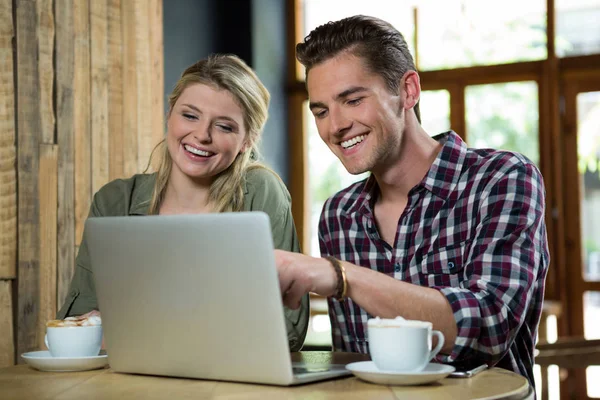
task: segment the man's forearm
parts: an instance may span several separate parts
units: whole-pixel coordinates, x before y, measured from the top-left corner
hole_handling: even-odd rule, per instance
[[[445,344],[441,352],[450,353],[454,345],[457,334],[457,328],[452,309],[445,296],[437,290],[396,280],[381,273],[346,262],[343,262],[346,272],[348,284],[347,296],[371,315],[383,318],[393,318],[400,316],[406,319],[428,321],[433,322],[433,328],[442,332],[445,338]]]

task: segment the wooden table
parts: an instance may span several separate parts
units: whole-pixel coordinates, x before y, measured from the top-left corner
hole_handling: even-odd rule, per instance
[[[114,372],[109,368],[92,371],[65,373],[41,372],[24,365],[0,369],[0,399],[38,400],[47,399],[81,400],[86,399],[288,399],[432,399],[533,399],[533,392],[525,378],[512,372],[496,368],[481,373],[471,379],[446,379],[431,385],[409,387],[397,386],[385,386],[368,383],[354,377],[350,377],[292,387],[276,387],[272,386],[124,374]],[[365,355],[345,353],[317,352],[302,352],[293,354],[294,361],[305,360],[310,362],[327,361],[338,363],[346,363],[365,360]]]

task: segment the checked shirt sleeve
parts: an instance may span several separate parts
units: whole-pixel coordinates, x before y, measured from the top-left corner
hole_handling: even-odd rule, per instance
[[[544,190],[541,176],[536,167],[512,156],[485,184],[480,182],[483,188],[480,192],[471,194],[474,207],[472,215],[477,215],[473,241],[466,253],[467,257],[462,273],[464,279],[458,287],[436,287],[448,300],[452,308],[458,329],[458,333],[454,348],[449,356],[439,357],[442,362],[469,361],[485,362],[492,366],[507,353],[519,330],[525,322],[536,285],[544,276],[548,259],[544,219]]]

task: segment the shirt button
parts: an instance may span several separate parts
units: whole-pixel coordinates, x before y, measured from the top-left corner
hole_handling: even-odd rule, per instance
[[[453,262],[449,262],[448,264],[448,268],[451,269],[455,267],[455,264]]]
[[[394,267],[395,272],[400,272],[401,268],[400,269],[400,265],[401,264],[397,263],[394,265],[395,269]]]
[[[70,295],[74,297],[75,296],[77,295],[77,291],[78,290],[74,289],[70,291]]]

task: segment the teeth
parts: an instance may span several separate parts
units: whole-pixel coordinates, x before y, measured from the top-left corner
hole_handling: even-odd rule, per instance
[[[362,142],[366,137],[366,135],[362,135],[358,136],[343,142],[341,142],[341,146],[345,149],[349,148],[353,146],[358,143]]]
[[[207,157],[213,154],[212,153],[198,149],[188,145],[184,145],[184,148],[188,151],[194,154],[206,157]]]

